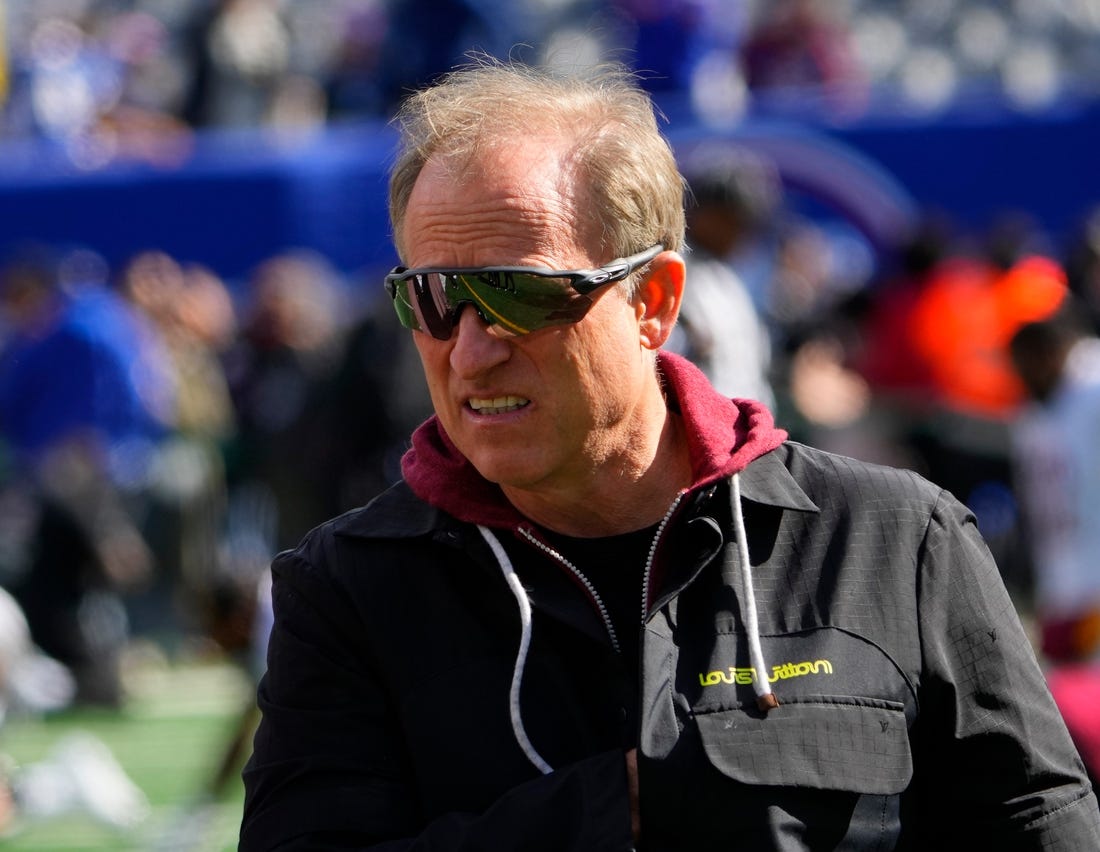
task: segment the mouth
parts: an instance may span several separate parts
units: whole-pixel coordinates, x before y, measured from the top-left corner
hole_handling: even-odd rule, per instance
[[[529,404],[529,400],[521,397],[511,396],[501,396],[493,398],[472,398],[468,400],[467,405],[474,413],[480,416],[486,416],[512,412],[524,407]]]

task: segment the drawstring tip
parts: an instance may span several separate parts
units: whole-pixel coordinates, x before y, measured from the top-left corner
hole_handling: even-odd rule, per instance
[[[757,703],[758,707],[762,712],[766,713],[770,710],[778,707],[780,703],[774,693],[768,693],[757,696]]]

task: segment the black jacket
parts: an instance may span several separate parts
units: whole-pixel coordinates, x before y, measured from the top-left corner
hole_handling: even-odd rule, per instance
[[[631,845],[623,748],[638,743],[643,850],[1100,849],[1100,809],[993,562],[965,506],[913,473],[859,463],[780,439],[766,413],[748,403],[716,400],[694,367],[663,356],[669,399],[702,441],[692,449],[697,485],[679,497],[660,531],[638,600],[645,609],[639,673],[625,670],[593,594],[538,544],[540,535],[471,474],[432,420],[418,433],[406,480],[368,505],[322,526],[273,564],[276,620],[258,700],[264,715],[248,767],[240,849],[629,850]],[[763,710],[770,689],[779,706]]]

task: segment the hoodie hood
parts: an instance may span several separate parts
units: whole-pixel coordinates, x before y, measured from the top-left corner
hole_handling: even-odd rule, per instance
[[[658,354],[657,365],[670,409],[680,414],[684,421],[693,476],[692,490],[739,472],[754,460],[778,447],[787,437],[787,432],[775,426],[773,416],[763,404],[753,400],[725,398],[715,390],[701,370],[684,357],[662,350]],[[421,499],[463,521],[493,527],[514,527],[524,520],[523,516],[509,503],[498,486],[484,478],[451,441],[437,417],[433,415],[414,431],[411,446],[402,459],[403,476],[411,489]]]

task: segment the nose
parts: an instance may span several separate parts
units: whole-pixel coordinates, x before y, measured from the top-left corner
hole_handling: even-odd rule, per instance
[[[471,378],[492,367],[507,360],[511,352],[511,344],[494,332],[493,327],[487,324],[471,304],[460,307],[452,338],[450,357],[451,366],[457,375],[463,378]]]

